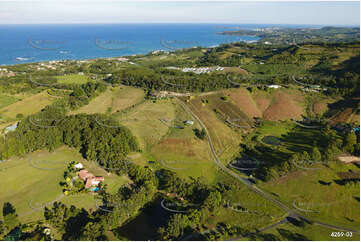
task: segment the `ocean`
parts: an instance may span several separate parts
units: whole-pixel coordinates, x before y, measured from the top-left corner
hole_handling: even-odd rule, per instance
[[[233,27],[237,26],[248,29],[268,27],[272,25],[235,25],[205,24],[71,24],[66,24],[62,25],[0,25],[0,65],[9,65],[34,62],[70,59],[78,60],[111,57],[126,56],[138,54],[144,54],[158,50],[172,51],[184,48],[189,48],[197,46],[208,47],[216,46],[222,43],[240,41],[244,41],[248,42],[257,41],[259,37],[247,36],[229,36],[217,34],[219,32],[226,30],[237,30]],[[307,27],[305,26],[286,26],[289,27]]]

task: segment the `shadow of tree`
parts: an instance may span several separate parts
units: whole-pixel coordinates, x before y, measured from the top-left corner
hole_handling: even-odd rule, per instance
[[[331,182],[326,182],[321,180],[317,181],[319,182],[319,184],[323,185],[327,185],[328,186],[332,184],[332,180]]]
[[[318,144],[321,143],[322,139],[322,135],[321,131],[312,129],[314,130],[309,129],[301,128],[296,127],[287,134],[286,135],[282,135],[282,139],[284,143],[284,144],[290,151],[297,152],[307,151],[308,152],[312,150],[313,144],[314,143]]]
[[[283,229],[277,229],[277,230],[281,236],[287,240],[296,241],[308,241],[311,239],[309,239],[303,235],[298,233],[292,233],[291,231]]]

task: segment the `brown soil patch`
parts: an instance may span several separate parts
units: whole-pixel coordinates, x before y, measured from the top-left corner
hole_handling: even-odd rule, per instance
[[[286,91],[287,93],[292,95],[293,100],[297,102],[304,103],[305,99],[304,95],[300,94],[300,92],[298,91],[294,91],[290,93],[289,91]]]
[[[257,98],[254,98],[259,110],[263,113],[269,106],[270,105],[271,101],[270,99],[264,98],[258,97],[260,98],[255,97]]]
[[[346,108],[346,109],[341,112],[340,112],[331,119],[331,124],[343,123],[347,123],[350,117],[353,113],[353,109],[351,108]]]
[[[348,171],[350,172],[337,172],[337,175],[342,179],[359,179],[360,177],[360,173],[358,172]]]
[[[354,114],[350,120],[350,122],[354,122],[359,125],[360,125],[360,115],[358,114]]]
[[[277,92],[274,97],[274,100],[264,113],[264,115],[263,115],[266,120],[270,120],[275,121],[288,119],[293,118],[300,118],[304,111],[303,108],[296,104],[296,103],[293,99],[293,97],[283,92]]]
[[[312,109],[315,114],[319,114],[322,115],[326,110],[327,112],[328,104],[324,102],[316,102],[315,104],[314,102]]]
[[[261,117],[262,115],[261,111],[260,111],[255,103],[252,99],[252,97],[251,97],[246,89],[236,89],[235,91],[230,93],[230,96],[231,98],[234,102],[247,116],[251,118],[256,117]]]

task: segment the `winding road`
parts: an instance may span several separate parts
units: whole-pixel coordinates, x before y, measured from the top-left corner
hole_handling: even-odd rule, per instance
[[[199,124],[206,132],[207,138],[211,152],[215,162],[220,169],[237,179],[249,187],[251,190],[267,199],[272,202],[280,208],[289,213],[288,217],[290,217],[310,222],[310,220],[287,207],[286,205],[272,197],[272,196],[266,193],[259,188],[255,186],[252,182],[245,178],[239,175],[230,169],[225,166],[219,159],[215,151],[212,140],[206,127],[203,123],[198,117],[198,116],[194,114],[192,110],[184,104],[181,100],[176,97],[174,97],[185,111],[189,113]],[[359,233],[359,231],[343,227],[333,225],[321,222],[313,221],[313,225],[318,225],[332,229],[343,231],[348,231],[352,232]]]
[[[321,126],[310,126],[304,125],[294,120],[292,120],[292,122],[301,127],[311,129],[319,129],[323,127]]]

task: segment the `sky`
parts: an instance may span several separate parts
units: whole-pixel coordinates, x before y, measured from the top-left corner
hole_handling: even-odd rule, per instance
[[[77,23],[219,23],[250,24],[295,24],[318,25],[333,25],[360,26],[360,1],[346,2],[326,1],[318,2],[304,1],[306,2],[284,1],[273,2],[249,1],[157,1],[135,0],[131,1],[111,0],[0,0],[0,24],[44,24]]]

